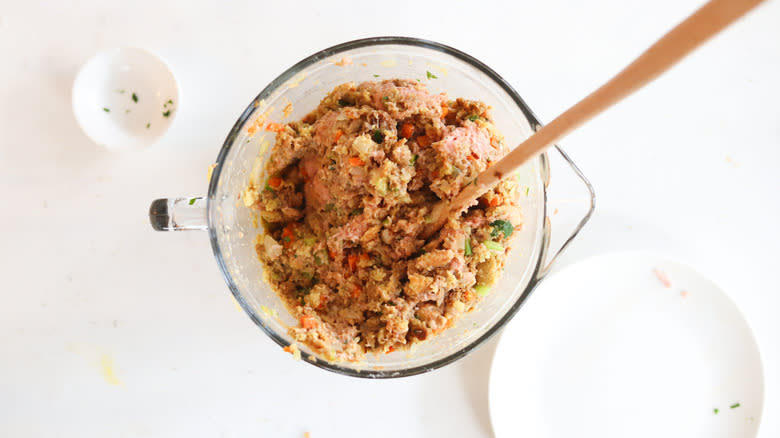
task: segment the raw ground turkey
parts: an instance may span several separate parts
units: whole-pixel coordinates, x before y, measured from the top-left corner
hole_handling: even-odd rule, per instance
[[[465,185],[507,152],[503,138],[493,125],[487,104],[463,99],[449,100],[442,94],[432,94],[418,81],[396,79],[379,82],[347,83],[338,86],[304,119],[283,125],[271,124],[278,132],[267,166],[262,188],[250,184],[244,193],[245,204],[259,213],[266,233],[258,238],[256,249],[267,279],[301,324],[289,330],[293,337],[331,360],[361,360],[366,352],[383,353],[406,348],[450,327],[458,316],[472,308],[502,273],[511,235],[521,227],[517,180],[509,178],[487,193],[460,218],[452,219],[427,244],[416,236],[429,220],[430,209],[439,199],[452,199]]]

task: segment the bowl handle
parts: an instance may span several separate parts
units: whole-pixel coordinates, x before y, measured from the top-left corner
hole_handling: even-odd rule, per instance
[[[551,161],[562,161],[566,164],[578,181],[583,184],[587,192],[587,205],[584,211],[577,216],[577,221],[565,239],[557,239],[558,231],[553,232],[554,224],[551,223],[551,215],[550,209],[559,203],[564,208],[570,205],[583,202],[573,200],[564,196],[564,199],[557,200],[552,197],[546,200],[545,233],[545,243],[543,247],[544,254],[542,258],[544,264],[537,273],[537,280],[547,275],[557,259],[590,219],[595,208],[595,192],[590,182],[570,158],[559,146],[555,145],[547,154],[552,155],[557,151],[557,160],[550,157]],[[545,187],[548,188],[550,180],[549,172],[546,176]],[[561,242],[556,244],[557,248],[553,251],[551,241],[557,241]],[[554,219],[558,213],[558,208],[553,208],[552,215]],[[548,195],[546,190],[545,198]],[[559,234],[565,237],[566,234]],[[560,180],[556,176],[556,181]]]
[[[153,201],[149,210],[149,217],[152,228],[158,231],[204,230],[208,230],[207,209],[207,199],[200,197],[192,197],[186,198],[181,197],[177,198],[164,198]]]

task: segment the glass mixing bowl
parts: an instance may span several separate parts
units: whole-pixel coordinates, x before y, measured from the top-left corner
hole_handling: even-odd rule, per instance
[[[394,78],[420,79],[434,93],[446,92],[449,98],[461,97],[482,101],[492,106],[495,123],[509,145],[519,144],[541,126],[514,89],[490,68],[467,54],[435,42],[403,37],[379,37],[352,41],[323,50],[299,62],[271,82],[249,105],[232,128],[218,156],[211,178],[207,197],[158,199],[151,204],[150,217],[153,227],[158,230],[207,230],[217,262],[234,297],[254,322],[280,346],[285,347],[293,342],[286,329],[298,323],[288,312],[277,295],[263,279],[263,268],[255,253],[255,239],[263,230],[252,211],[245,207],[239,196],[252,177],[263,181],[263,165],[275,140],[274,133],[253,128],[260,118],[270,123],[299,119],[315,108],[323,97],[338,84]],[[526,188],[521,204],[525,223],[514,243],[502,278],[474,309],[455,322],[453,327],[406,351],[367,356],[363,362],[330,362],[304,346],[300,346],[303,360],[323,369],[351,376],[374,378],[402,377],[427,372],[459,359],[496,333],[515,313],[547,271],[557,254],[550,254],[551,225],[547,215],[547,186],[549,181],[550,157],[544,154],[528,163],[516,176]],[[558,252],[564,248],[587,221],[593,209],[593,192],[586,178],[557,146],[552,151],[586,187],[590,195],[588,209],[561,245]]]

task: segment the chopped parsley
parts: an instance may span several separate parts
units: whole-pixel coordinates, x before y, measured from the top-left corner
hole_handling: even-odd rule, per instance
[[[525,190],[525,195],[528,196],[529,196],[530,188],[531,187],[526,187]]]
[[[740,403],[736,403],[732,405],[731,404],[730,409],[734,409],[740,407]]]
[[[414,166],[419,157],[419,155],[418,154],[414,154],[410,160],[410,166]]]
[[[504,233],[503,234],[505,238],[509,238],[513,232],[514,228],[511,222],[504,220],[496,220],[489,224],[494,228],[491,233],[491,237],[498,238],[500,233]]]
[[[479,117],[478,115],[472,115],[467,118],[471,121],[475,121],[480,118]]]
[[[191,198],[189,201],[189,205],[193,205],[196,202],[197,198]]]
[[[388,101],[390,99],[389,96],[383,96],[383,100],[386,101]]]
[[[375,77],[379,77],[381,76],[377,74],[373,74],[373,77],[377,78]]]
[[[272,193],[275,193],[275,190],[266,182],[264,189],[264,190],[268,191]]]
[[[136,93],[134,91],[131,96],[131,97],[135,104],[136,103],[138,102],[138,97]]]
[[[428,79],[438,79],[438,77],[434,74],[429,71],[426,71],[426,75]]]
[[[466,256],[470,256],[473,254],[470,239],[468,238],[466,238],[464,244],[464,255]]]
[[[355,208],[357,209],[353,209],[350,213],[350,216],[355,216],[363,213],[364,209],[362,208]]]
[[[372,136],[372,140],[376,143],[379,144],[383,143],[384,139],[385,139],[385,135],[381,130],[377,129],[373,132]]]
[[[336,171],[336,162],[335,160],[331,158],[330,160],[331,162],[328,168],[331,171]]]
[[[171,110],[168,110],[164,112],[163,111],[162,115],[167,118],[168,117],[170,116]]]
[[[714,408],[713,411],[714,414],[718,414],[719,410],[718,408]]]
[[[173,103],[173,101],[169,99],[164,106],[167,106],[168,104],[172,105]]]
[[[150,123],[147,123],[146,125],[146,129],[149,129],[150,127]]]
[[[110,109],[105,107],[101,108],[103,109],[103,111],[108,113],[109,111],[110,113]]]
[[[337,104],[342,107],[351,105],[349,104],[351,103],[343,99],[338,99]]]
[[[289,236],[286,236],[282,237],[282,239],[284,242],[291,242],[291,237]]]

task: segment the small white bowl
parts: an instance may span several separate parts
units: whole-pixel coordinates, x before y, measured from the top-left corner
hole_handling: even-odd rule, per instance
[[[96,143],[111,149],[131,149],[149,146],[165,133],[172,123],[179,105],[178,85],[172,72],[163,60],[148,51],[136,48],[113,48],[95,55],[83,65],[74,82],[72,96],[73,109],[77,121],[86,135]]]

